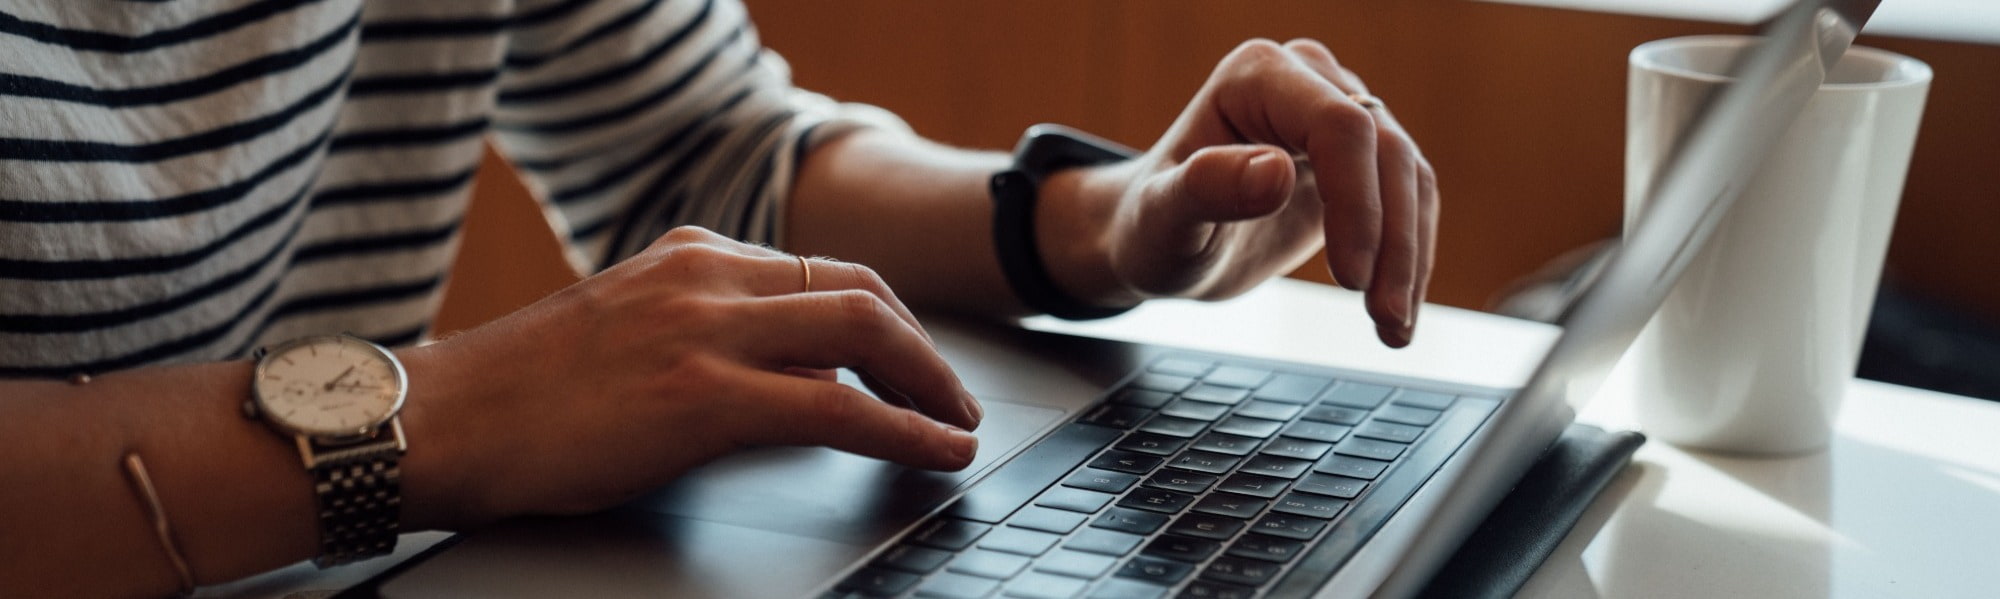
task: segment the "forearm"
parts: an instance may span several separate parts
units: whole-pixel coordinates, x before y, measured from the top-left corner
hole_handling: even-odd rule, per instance
[[[823,255],[865,264],[878,271],[903,299],[911,304],[979,314],[1011,316],[1027,313],[1005,281],[994,252],[989,178],[1009,166],[1006,154],[954,149],[896,134],[864,130],[817,147],[802,165],[788,206],[785,249],[804,255]],[[1072,169],[1059,172],[1044,184],[1036,212],[1037,246],[1059,287],[1079,298],[1108,305],[1136,301],[1113,276],[1096,235],[1111,206],[1080,201],[1082,187],[1103,184],[1094,174],[1104,169]]]
[[[0,381],[0,435],[9,439],[9,450],[0,453],[0,480],[6,481],[0,501],[0,596],[159,596],[179,587],[180,581],[156,535],[144,500],[126,473],[122,460],[128,452],[142,458],[182,554],[199,584],[219,583],[315,556],[318,538],[312,482],[292,444],[258,421],[245,418],[240,406],[249,396],[250,363],[231,362],[147,369],[108,374],[84,385],[36,381]],[[406,523],[421,526],[436,486],[416,480],[430,475],[406,474]],[[435,471],[414,448],[405,470]]]

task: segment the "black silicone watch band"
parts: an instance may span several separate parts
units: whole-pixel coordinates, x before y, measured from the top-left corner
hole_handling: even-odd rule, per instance
[[[1012,169],[996,174],[989,183],[994,206],[993,231],[996,253],[1001,270],[1018,298],[1031,309],[1064,319],[1081,320],[1111,317],[1129,311],[1131,307],[1104,307],[1087,304],[1063,292],[1054,282],[1036,246],[1035,215],[1040,186],[1049,174],[1064,168],[1102,164],[1129,159],[1138,152],[1063,126],[1043,124],[1029,128],[1016,148]]]

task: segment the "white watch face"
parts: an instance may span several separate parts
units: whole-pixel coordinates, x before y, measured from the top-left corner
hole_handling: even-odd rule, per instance
[[[258,365],[254,382],[254,394],[261,410],[271,419],[298,432],[319,435],[351,435],[366,432],[388,420],[400,407],[406,390],[403,370],[387,351],[371,343],[344,335],[303,338],[274,348]]]

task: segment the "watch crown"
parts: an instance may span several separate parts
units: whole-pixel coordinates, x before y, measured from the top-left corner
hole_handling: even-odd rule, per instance
[[[245,417],[251,419],[255,419],[259,418],[257,405],[254,400],[245,399],[242,404],[241,408]]]

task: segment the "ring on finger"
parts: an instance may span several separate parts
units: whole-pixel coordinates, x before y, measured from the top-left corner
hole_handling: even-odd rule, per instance
[[[1384,105],[1380,98],[1363,92],[1348,93],[1348,97],[1357,104],[1366,109],[1370,110],[1381,109]]]

